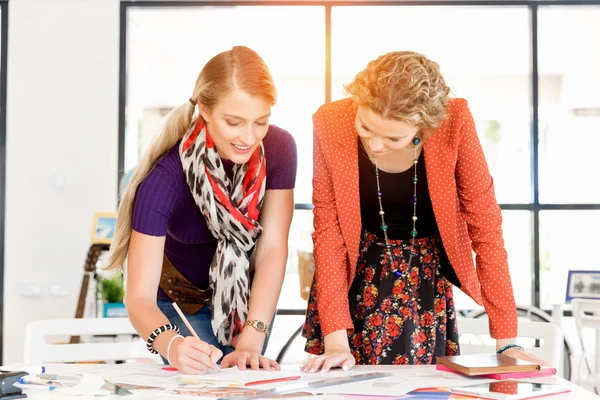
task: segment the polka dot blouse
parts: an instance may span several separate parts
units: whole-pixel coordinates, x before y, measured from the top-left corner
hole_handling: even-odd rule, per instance
[[[494,339],[517,337],[517,314],[502,233],[502,215],[495,197],[493,180],[490,174],[467,101],[463,99],[450,99],[446,116],[438,128],[425,142],[424,151],[429,190],[435,216],[446,253],[465,293],[484,306],[490,318],[490,334]],[[361,232],[361,223],[358,178],[358,135],[354,125],[356,107],[350,98],[324,104],[313,116],[314,130],[314,171],[313,180],[315,277],[317,281],[317,300],[319,316],[324,335],[342,329],[353,330],[348,301],[348,290],[354,278]]]

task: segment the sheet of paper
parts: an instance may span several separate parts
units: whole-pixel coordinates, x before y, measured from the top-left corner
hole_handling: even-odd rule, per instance
[[[319,372],[311,374],[300,371],[298,366],[284,366],[281,371],[247,370],[241,371],[236,368],[231,368],[194,377],[214,380],[251,381],[283,378],[291,376],[300,376],[300,380],[286,381],[250,387],[262,390],[275,389],[294,389],[299,392],[307,392],[307,383],[328,379],[341,378],[371,372],[389,372],[393,376],[379,379],[313,389],[310,393],[331,395],[342,394],[361,396],[398,396],[422,387],[456,387],[481,383],[494,382],[494,380],[468,377],[450,372],[437,371],[430,366],[358,366],[348,371],[335,369],[323,374]],[[54,364],[47,365],[47,373],[62,374],[86,373],[99,376],[111,382],[134,390],[137,397],[142,395],[146,398],[160,398],[174,395],[173,391],[184,391],[188,389],[195,398],[201,398],[200,393],[211,395],[197,386],[179,385],[177,381],[180,374],[175,371],[163,370],[164,365],[130,363],[114,365]]]
[[[242,384],[249,382],[263,381],[275,379],[282,379],[300,376],[303,374],[301,370],[294,370],[284,369],[279,371],[273,370],[267,371],[262,369],[254,371],[250,369],[240,370],[236,367],[227,368],[216,371],[212,370],[205,374],[197,375],[179,374],[179,378],[187,380],[210,381],[235,382]]]
[[[301,371],[298,366],[284,366],[281,371],[267,371],[261,370],[257,371],[247,370],[241,371],[236,368],[221,369],[221,372],[213,372],[203,375],[179,375],[183,378],[195,378],[197,383],[209,383],[209,386],[225,386],[226,382],[233,383],[240,382],[242,385],[248,382],[265,381],[276,379],[284,379],[290,377],[300,377],[299,379],[285,380],[272,383],[258,384],[250,387],[262,390],[278,389],[281,390],[293,390],[299,392],[306,392],[310,382],[319,381],[327,379],[343,378],[358,373],[356,370],[344,371],[341,369],[336,369],[324,374],[320,373],[307,374]],[[195,381],[185,380],[179,380],[180,383],[192,383]],[[182,389],[188,387],[188,385],[181,385]],[[222,384],[213,382],[223,382]]]
[[[373,380],[346,384],[316,389],[313,393],[332,394],[347,394],[364,395],[364,396],[376,394],[380,396],[399,396],[420,388],[433,387],[455,387],[471,385],[478,383],[485,383],[496,381],[491,379],[476,378],[468,377],[452,373],[437,371],[433,369],[421,366],[396,367],[389,368],[382,368],[378,369],[370,368],[364,368],[356,369],[354,373],[361,373],[370,372],[374,370],[391,373],[394,376]]]
[[[182,376],[190,376],[209,377],[212,379],[220,376],[229,378],[236,377],[243,379],[246,377],[248,378],[244,380],[252,380],[252,377],[262,377],[264,376],[279,377],[296,375],[302,371],[297,370],[285,369],[278,371],[273,369],[268,371],[261,369],[255,371],[249,368],[241,370],[236,367],[229,368],[223,368],[219,370],[209,370],[206,374],[196,375],[179,374]]]
[[[212,387],[197,388],[191,387],[180,387],[182,388],[177,388],[164,392],[163,395],[168,395],[170,394],[180,396],[191,396],[203,398],[224,398],[259,395],[265,393],[265,391],[260,389],[253,389],[242,387],[235,388],[227,387],[222,387],[218,388]]]
[[[66,375],[76,373],[78,374],[85,373],[99,376],[114,384],[126,384],[147,387],[173,388],[177,386],[177,378],[179,374],[176,372],[163,370],[164,365],[136,363],[128,363],[124,364],[52,364],[47,366],[47,373]]]
[[[82,374],[82,378],[75,386],[57,388],[55,391],[61,394],[71,396],[107,396],[111,395],[111,391],[102,388],[105,382],[105,380],[99,376],[95,375],[87,374]]]
[[[468,377],[450,372],[437,371],[427,366],[360,366],[347,371],[340,369],[335,369],[325,373],[318,372],[310,374],[300,371],[298,367],[290,367],[284,368],[280,371],[249,370],[241,371],[235,367],[194,377],[200,380],[213,380],[243,382],[282,378],[293,376],[300,376],[300,380],[286,381],[256,386],[261,389],[279,389],[283,390],[294,389],[302,392],[307,390],[314,394],[346,394],[363,395],[398,396],[423,387],[454,387],[470,385],[477,383],[493,382],[495,380]],[[385,372],[392,373],[391,377],[312,389],[307,388],[308,383],[317,381],[347,377],[370,372]]]

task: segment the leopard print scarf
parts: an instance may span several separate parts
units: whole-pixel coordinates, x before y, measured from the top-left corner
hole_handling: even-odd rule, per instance
[[[233,182],[227,176],[220,158],[203,120],[199,119],[193,122],[180,144],[180,155],[186,180],[196,203],[204,216],[211,232],[218,241],[217,249],[210,266],[209,278],[210,286],[213,290],[211,311],[212,329],[221,344],[234,347],[248,314],[249,286],[249,252],[255,244],[262,231],[258,218],[263,202],[266,183],[266,166],[263,143],[256,149],[247,164],[233,166]]]

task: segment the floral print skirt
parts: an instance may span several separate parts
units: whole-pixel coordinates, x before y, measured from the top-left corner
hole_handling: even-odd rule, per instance
[[[427,238],[416,239],[414,245],[415,252],[410,265],[408,265],[411,249],[411,240],[388,240],[386,245],[385,241],[364,230],[360,246],[356,275],[349,293],[349,301],[354,330],[349,337],[349,344],[357,364],[369,365],[390,364],[398,365],[411,364],[435,364],[435,356],[454,355],[459,354],[456,314],[451,283],[442,275],[440,265],[441,238],[437,235]],[[314,354],[323,354],[324,346],[318,314],[315,280],[313,282],[309,299],[303,335],[307,340],[305,351]]]

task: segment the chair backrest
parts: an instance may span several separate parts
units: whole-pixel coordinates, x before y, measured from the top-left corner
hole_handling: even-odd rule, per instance
[[[517,344],[521,345],[526,351],[535,355],[548,362],[553,366],[560,369],[562,365],[563,344],[562,331],[556,324],[552,323],[527,321],[519,319],[518,324],[518,331]],[[489,336],[489,320],[486,318],[458,318],[459,341],[461,354],[492,353],[496,351],[495,344],[495,340]]]
[[[146,351],[144,340],[140,339],[128,318],[81,318],[75,319],[39,320],[30,322],[26,328],[24,348],[24,363],[31,364],[43,362],[75,362],[108,361],[140,359],[151,359],[159,363],[161,358]],[[68,343],[70,336],[91,336],[94,341],[72,344]],[[51,336],[56,337],[67,336],[66,343],[48,343],[46,338]]]
[[[571,299],[572,308],[572,312],[577,328],[580,333],[583,328],[600,329],[600,300],[588,299]]]

